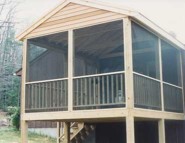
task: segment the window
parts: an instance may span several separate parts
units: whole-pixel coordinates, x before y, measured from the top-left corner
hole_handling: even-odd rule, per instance
[[[48,80],[50,79],[63,78],[67,77],[67,75],[68,69],[67,71],[68,63],[67,59],[68,55],[68,33],[66,32],[62,32],[64,33],[60,33],[41,37],[35,38],[28,40],[28,59],[27,72],[27,81],[31,82],[32,81]]]
[[[158,79],[160,78],[159,69],[159,60],[158,43],[158,39],[156,36],[149,32],[145,29],[133,22],[132,23],[132,36],[133,58],[133,70],[138,73]]]
[[[140,26],[133,22],[132,23],[132,38],[133,58],[133,69],[135,73],[134,74],[134,99],[135,107],[152,109],[159,110],[161,109],[161,88],[160,83],[158,80],[154,80],[156,79],[160,79],[159,60],[159,50],[158,37],[148,31]],[[150,77],[155,78],[155,79],[151,79]]]
[[[167,43],[163,41],[161,41],[162,55],[162,59],[163,75],[163,81],[176,85],[181,86],[181,73],[180,68],[181,70],[180,63],[180,51],[174,47]]]

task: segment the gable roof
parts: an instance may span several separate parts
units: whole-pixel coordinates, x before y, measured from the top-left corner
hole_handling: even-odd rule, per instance
[[[63,0],[59,5],[47,14],[40,19],[30,27],[24,31],[15,38],[18,40],[23,40],[26,36],[43,23],[63,8],[70,3],[78,4],[82,5],[96,8],[113,12],[121,14],[126,15],[139,22],[145,26],[148,27],[165,39],[176,45],[181,48],[185,50],[185,45],[173,37],[168,33],[150,20],[140,13],[134,10],[124,7],[124,8],[120,6],[113,4],[103,2],[92,0]]]

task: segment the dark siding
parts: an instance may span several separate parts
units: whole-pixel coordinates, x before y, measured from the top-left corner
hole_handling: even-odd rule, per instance
[[[97,124],[96,129],[96,143],[126,143],[126,131],[125,124],[124,122],[122,123],[109,123],[101,124]]]
[[[165,128],[166,126],[166,143],[185,143],[185,122],[183,121],[166,121]]]
[[[141,122],[135,122],[135,143],[158,143],[158,123],[156,120],[155,122],[151,121],[145,121]]]

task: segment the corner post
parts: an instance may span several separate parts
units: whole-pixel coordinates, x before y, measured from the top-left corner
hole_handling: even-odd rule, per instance
[[[159,139],[159,143],[166,143],[165,134],[165,120],[164,119],[160,119],[158,122],[158,131]]]
[[[131,21],[129,17],[127,17],[123,19],[124,25],[124,46],[125,44],[124,48],[125,66],[125,79],[126,87],[125,85],[126,101],[126,107],[128,111],[128,114],[126,118],[126,133],[127,143],[135,143],[135,132],[134,121],[134,117],[132,113],[132,111],[134,108],[134,87],[133,70],[133,62],[132,45],[132,36],[131,25]]]
[[[26,81],[27,65],[27,39],[25,39],[23,43],[23,54],[22,69],[22,80],[21,95],[21,143],[26,143],[28,142],[27,137],[28,124],[26,120],[24,118],[26,104],[25,100],[26,102],[26,84],[25,86]]]
[[[74,66],[73,61],[73,56],[74,58],[73,53],[74,55],[73,50],[73,30],[69,30],[68,33],[68,44],[69,42],[68,46],[69,44],[68,49],[68,111],[72,111],[73,109],[73,64]]]
[[[125,44],[124,48],[125,54],[124,53],[125,61],[125,78],[126,88],[125,86],[126,94],[126,105],[127,109],[133,109],[134,107],[134,93],[133,76],[133,63],[132,46],[132,40],[131,25],[131,21],[128,16],[127,18],[124,18],[124,46]]]
[[[161,44],[161,40],[162,39],[158,38],[159,53],[159,61],[160,75],[160,79],[161,93],[161,107],[162,111],[166,110],[164,108],[164,95],[163,90],[164,92],[163,85],[163,79],[162,66],[162,53]]]
[[[64,143],[70,143],[70,123],[69,122],[65,122],[64,125]]]

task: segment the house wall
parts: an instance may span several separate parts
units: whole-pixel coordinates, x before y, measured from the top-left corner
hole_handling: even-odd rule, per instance
[[[28,122],[28,131],[31,132],[36,133],[38,134],[47,136],[55,138],[57,137],[57,124],[56,122],[48,121],[32,121]],[[61,129],[62,131],[62,128]]]
[[[31,32],[31,33],[27,35],[28,38],[31,37],[46,34],[52,33],[56,33],[62,31],[69,30],[67,29],[75,28],[83,26],[90,24],[95,24],[106,21],[114,19],[119,19],[124,17],[124,15],[108,11],[81,5],[70,3],[61,10],[55,14],[50,18],[43,23],[38,27]]]
[[[41,135],[48,136],[48,137],[57,138],[57,129],[55,128],[28,128],[28,131],[34,133]]]

